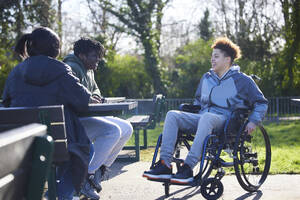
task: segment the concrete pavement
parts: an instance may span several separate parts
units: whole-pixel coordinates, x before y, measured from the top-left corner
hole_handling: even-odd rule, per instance
[[[204,199],[201,194],[199,188],[182,186],[178,186],[170,185],[170,197],[165,198],[163,184],[156,182],[148,181],[144,178],[141,177],[144,170],[148,170],[150,166],[151,162],[137,162],[133,163],[115,162],[111,168],[109,175],[109,180],[102,183],[103,190],[100,194],[101,200],[161,200],[165,199],[172,200],[186,199],[195,200]],[[234,175],[227,175],[222,180],[224,187],[224,191],[223,195],[220,199],[228,200],[237,199],[241,200],[244,199],[251,200],[249,199],[278,200],[295,200],[300,199],[300,175],[269,175],[267,179],[258,192],[254,193],[248,193],[241,188]]]

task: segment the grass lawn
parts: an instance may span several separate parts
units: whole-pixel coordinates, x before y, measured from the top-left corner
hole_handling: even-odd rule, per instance
[[[270,173],[273,174],[300,173],[300,121],[286,121],[278,124],[276,123],[269,123],[264,125],[269,135],[271,143],[272,153],[272,157]],[[158,136],[162,132],[163,126],[163,122],[159,125],[155,127],[157,128],[153,130],[148,130],[148,146],[153,146],[145,150],[141,150],[141,161],[151,161]],[[133,145],[134,138],[132,137],[128,143],[128,144]],[[140,133],[140,140],[142,144],[143,138],[142,134]]]

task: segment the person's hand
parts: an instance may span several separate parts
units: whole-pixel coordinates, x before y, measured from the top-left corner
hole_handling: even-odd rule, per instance
[[[92,95],[89,100],[89,103],[95,104],[99,103],[103,103],[94,97]]]
[[[253,122],[248,122],[248,124],[246,126],[245,131],[249,134],[250,134],[255,130],[256,126]]]
[[[102,98],[97,95],[96,95],[91,96],[100,102],[98,103],[104,103],[104,98]]]

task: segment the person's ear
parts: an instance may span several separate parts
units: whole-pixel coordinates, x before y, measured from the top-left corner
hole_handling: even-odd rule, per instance
[[[227,63],[230,65],[231,63],[231,57],[227,56],[225,58]]]

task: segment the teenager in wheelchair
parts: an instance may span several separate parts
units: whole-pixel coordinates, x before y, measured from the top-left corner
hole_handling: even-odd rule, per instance
[[[236,176],[241,186],[246,190],[251,192],[256,191],[265,180],[269,170],[271,158],[271,150],[268,136],[261,124],[268,107],[268,102],[251,77],[240,72],[240,68],[232,62],[240,57],[240,48],[226,37],[217,38],[212,47],[211,70],[203,75],[196,91],[195,100],[193,105],[182,105],[179,111],[172,110],[167,113],[164,125],[163,131],[158,140],[150,170],[143,173],[143,176],[149,180],[163,182],[165,187],[165,192],[168,197],[170,184],[197,186],[201,186],[201,192],[204,197],[208,199],[215,199],[220,197],[223,192],[223,186],[220,180],[225,173],[222,167],[234,166]],[[180,151],[182,145],[189,150],[185,159],[180,159]],[[233,162],[229,162],[222,159],[225,151],[233,160]],[[209,178],[213,169],[217,170],[213,178]],[[174,162],[177,169],[175,174],[172,168],[172,162]],[[156,162],[158,153],[160,147],[160,160]]]

